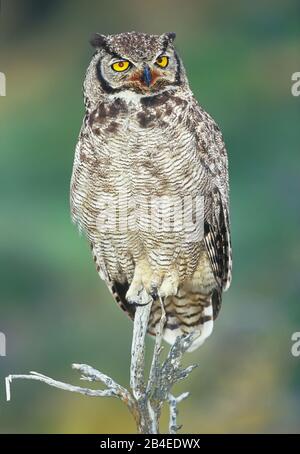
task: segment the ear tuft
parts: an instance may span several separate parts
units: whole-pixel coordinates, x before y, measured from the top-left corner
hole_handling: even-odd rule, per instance
[[[92,46],[96,48],[101,48],[106,45],[106,36],[98,33],[93,33],[89,41]]]
[[[164,36],[171,42],[173,42],[174,41],[176,37],[176,33],[174,32],[168,32],[167,34],[166,32]]]

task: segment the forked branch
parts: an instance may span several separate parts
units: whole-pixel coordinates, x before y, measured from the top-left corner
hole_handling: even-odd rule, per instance
[[[6,379],[6,392],[7,400],[11,400],[11,384],[13,380],[20,379],[40,381],[56,388],[93,397],[115,397],[124,402],[134,417],[139,433],[150,434],[159,434],[159,422],[163,403],[168,403],[170,412],[169,425],[169,433],[174,434],[181,428],[177,423],[178,408],[177,407],[180,402],[188,397],[190,393],[186,392],[175,398],[171,392],[174,385],[187,377],[197,365],[192,365],[184,369],[181,365],[182,357],[192,343],[193,339],[191,335],[179,336],[171,348],[165,361],[161,362],[161,358],[163,331],[166,319],[165,312],[161,301],[162,316],[156,334],[154,350],[148,380],[145,380],[145,338],[153,299],[143,290],[140,297],[140,303],[136,309],[133,332],[130,374],[130,390],[126,389],[108,376],[88,365],[82,364],[73,364],[72,368],[81,372],[81,380],[92,382],[101,382],[107,389],[96,390],[69,384],[56,380],[36,372],[31,372],[27,375],[9,375]]]

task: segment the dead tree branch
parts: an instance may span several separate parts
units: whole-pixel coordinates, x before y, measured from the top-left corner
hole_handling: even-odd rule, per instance
[[[148,380],[145,380],[145,338],[153,299],[144,290],[140,297],[140,303],[136,308],[134,323],[131,356],[130,379],[130,391],[125,388],[108,376],[88,365],[82,364],[73,364],[72,368],[81,372],[81,380],[92,382],[101,382],[107,389],[96,390],[69,384],[56,380],[36,372],[31,372],[27,375],[9,375],[6,379],[6,392],[7,400],[11,400],[11,384],[13,380],[20,379],[40,381],[56,388],[93,397],[115,397],[124,402],[134,417],[139,433],[150,434],[159,434],[159,423],[162,407],[164,403],[168,404],[170,413],[169,424],[169,433],[174,434],[182,427],[177,424],[178,404],[190,394],[186,392],[175,398],[171,392],[174,385],[187,377],[197,365],[192,365],[186,368],[182,368],[181,363],[182,357],[194,340],[191,335],[178,337],[170,350],[166,359],[162,363],[161,358],[163,331],[166,319],[163,304],[161,300],[162,315],[157,330],[153,355]]]

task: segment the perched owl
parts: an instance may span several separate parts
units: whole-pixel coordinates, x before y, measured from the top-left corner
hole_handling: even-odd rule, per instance
[[[220,130],[214,121],[197,102],[190,88],[182,62],[174,47],[175,34],[152,35],[132,32],[106,36],[97,34],[90,39],[95,51],[86,73],[84,88],[85,115],[76,150],[71,185],[71,201],[72,219],[86,235],[90,242],[95,263],[100,277],[104,279],[118,304],[133,319],[141,290],[145,289],[152,298],[152,307],[147,331],[154,335],[161,316],[161,301],[167,313],[163,339],[172,344],[177,336],[186,333],[194,333],[193,350],[202,344],[212,331],[213,323],[220,309],[223,291],[229,287],[231,278],[231,247],[230,238],[227,155]]]

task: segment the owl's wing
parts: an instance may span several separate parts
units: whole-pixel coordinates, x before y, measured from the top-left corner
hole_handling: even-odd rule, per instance
[[[204,239],[206,248],[215,277],[221,289],[226,290],[229,288],[231,281],[232,258],[230,232],[230,228],[227,209],[223,207],[222,201],[220,196],[217,207],[213,204],[213,209],[216,209],[217,215],[213,214],[210,218],[210,220],[205,219],[204,226]]]
[[[95,183],[97,176],[93,170],[96,165],[93,150],[93,142],[89,135],[85,133],[83,125],[76,147],[70,190],[70,202],[72,221],[78,226],[79,230],[85,234],[92,245],[98,243],[97,214],[99,210],[97,192],[97,186]],[[97,250],[94,250],[94,253],[97,258],[97,270],[100,276],[103,280],[108,281],[109,279],[105,264]]]
[[[93,144],[92,139],[89,135],[84,133],[84,124],[76,147],[71,181],[70,196],[70,201],[72,220],[78,227],[81,232],[84,232],[90,242],[93,257],[97,271],[101,279],[105,281],[114,298],[120,307],[133,319],[135,311],[135,307],[127,302],[126,295],[129,285],[126,281],[122,282],[113,281],[110,275],[103,258],[99,241],[100,241],[96,224],[97,200],[97,184],[95,184],[95,175],[93,171],[97,164],[93,161]],[[91,216],[91,209],[93,214]]]
[[[229,195],[227,154],[221,132],[214,120],[195,102],[193,108],[194,112],[194,116],[197,120],[195,126],[196,139],[199,149],[199,164],[205,168],[210,184],[206,194],[204,194],[205,213],[204,216],[204,239],[206,248],[214,275],[221,291],[229,288],[231,282],[232,264],[232,255],[230,231],[229,210]]]

